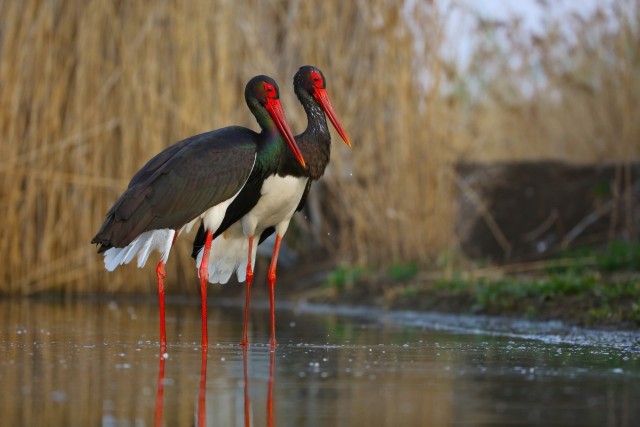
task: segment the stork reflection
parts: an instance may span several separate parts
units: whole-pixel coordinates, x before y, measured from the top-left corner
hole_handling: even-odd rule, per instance
[[[201,363],[200,378],[198,400],[197,414],[198,420],[198,426],[206,426],[206,387],[207,365],[207,346],[203,343],[201,350]]]
[[[251,426],[251,415],[250,406],[249,387],[248,364],[248,346],[242,346],[243,362],[244,393],[244,417],[245,427]]]
[[[267,392],[266,419],[266,425],[269,427],[274,427],[274,402],[273,393],[275,364],[275,349],[270,349],[269,354],[269,374]],[[251,420],[250,384],[250,377],[248,373],[248,364],[249,352],[247,347],[243,347],[243,366],[244,388],[244,415],[245,427],[249,427],[252,425]]]
[[[163,408],[164,383],[165,373],[165,367],[166,359],[161,352],[160,357],[157,384],[156,401],[155,405],[154,418],[154,426],[158,427],[162,426]]]
[[[201,348],[201,359],[197,398],[195,408],[194,418],[191,418],[194,426],[207,426],[207,375],[208,353],[206,347]],[[252,350],[248,347],[242,347],[243,392],[243,414],[235,413],[235,416],[243,417],[245,427],[255,426],[255,414],[251,405],[251,395],[250,391],[251,381],[249,362]],[[275,426],[274,413],[275,402],[274,397],[274,384],[276,351],[270,348],[267,386],[266,408],[257,410],[261,412],[265,410],[266,417],[264,424],[269,427]],[[165,369],[167,361],[161,354],[159,360],[154,417],[154,426],[159,427],[164,426],[164,415]],[[228,394],[223,393],[220,397],[227,403]],[[259,361],[264,362],[263,357],[264,353],[260,354],[253,353],[259,356]],[[214,413],[218,407],[215,402],[208,402],[214,406]],[[234,417],[233,410],[227,415]],[[220,407],[229,408],[228,404]],[[219,396],[215,392],[214,398]],[[263,418],[259,415],[258,419]]]
[[[273,347],[270,351],[270,359],[269,376],[268,385],[267,408],[267,427],[274,427],[274,421],[273,408],[274,404],[273,395],[274,375],[275,365],[275,350]]]

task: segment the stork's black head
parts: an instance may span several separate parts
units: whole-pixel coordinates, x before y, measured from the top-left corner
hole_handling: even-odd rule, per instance
[[[309,65],[300,67],[300,68],[294,77],[294,88],[298,88],[306,90],[309,94],[313,94],[316,88],[322,89],[326,89],[326,81],[324,75],[321,70],[316,67]]]
[[[279,89],[277,83],[270,77],[263,75],[259,75],[251,79],[247,84],[245,88],[245,98],[248,105],[263,129],[269,127],[270,121],[275,124],[277,128],[287,143],[290,149],[303,167],[307,166],[297,145],[294,137],[281,105],[279,98]],[[264,114],[265,109],[269,116]]]
[[[294,77],[294,90],[298,96],[301,102],[305,103],[307,99],[311,99],[317,103],[321,107],[332,123],[339,134],[347,145],[351,146],[350,141],[341,123],[336,114],[326,89],[326,80],[321,70],[311,65],[307,65],[300,68]]]
[[[268,76],[263,75],[259,75],[252,78],[247,84],[245,90],[245,97],[248,103],[251,100],[257,100],[261,105],[266,106],[269,101],[279,101],[279,88],[275,80]]]

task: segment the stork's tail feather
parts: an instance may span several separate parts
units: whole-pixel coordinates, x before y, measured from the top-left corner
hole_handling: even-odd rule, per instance
[[[105,267],[108,271],[112,271],[120,265],[124,264],[128,264],[137,256],[137,266],[140,268],[144,267],[151,253],[157,250],[161,253],[161,258],[164,263],[167,263],[170,251],[173,241],[175,230],[169,229],[163,229],[159,230],[151,230],[143,233],[135,239],[128,245],[122,248],[111,247],[104,252],[104,259]]]

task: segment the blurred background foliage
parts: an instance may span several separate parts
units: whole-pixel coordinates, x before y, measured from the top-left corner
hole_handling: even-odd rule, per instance
[[[190,1],[30,0],[0,2],[0,214],[4,220],[0,230],[0,292],[26,294],[44,292],[155,292],[153,273],[128,266],[108,275],[90,242],[110,207],[138,168],[163,148],[190,135],[233,124],[257,128],[243,101],[244,83],[255,74],[268,74],[279,82],[286,112],[297,134],[307,123],[291,88],[291,78],[300,65],[313,64],[324,70],[333,102],[354,145],[350,151],[334,138],[332,162],[321,186],[315,187],[310,222],[300,215],[288,239],[291,247],[324,252],[340,265],[381,266],[412,265],[415,270],[433,267],[456,248],[454,165],[460,160],[499,161],[551,159],[588,163],[637,161],[640,150],[640,11],[638,0],[603,3],[588,14],[552,15],[553,2],[537,2],[548,15],[537,32],[524,30],[521,19],[486,20],[458,2],[368,0],[364,1],[240,0]],[[191,236],[181,236],[168,264],[168,292],[196,291],[195,270],[189,256]],[[467,37],[451,37],[452,21],[464,16]],[[450,52],[463,42],[468,53],[461,59]]]

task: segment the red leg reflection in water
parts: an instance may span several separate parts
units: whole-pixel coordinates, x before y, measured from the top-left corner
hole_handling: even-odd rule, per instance
[[[206,426],[206,385],[207,363],[207,347],[203,345],[201,348],[201,366],[200,381],[198,403],[198,426]]]
[[[155,410],[154,423],[156,427],[162,426],[163,408],[164,379],[165,375],[165,364],[166,360],[161,354],[160,359],[159,370],[157,384],[157,389]]]
[[[274,406],[273,393],[274,376],[275,366],[275,349],[270,350],[270,358],[269,377],[268,386],[267,409],[267,427],[274,427],[274,423],[273,404]]]
[[[247,363],[248,355],[248,346],[244,345],[242,346],[243,356],[243,365],[244,387],[244,415],[245,427],[251,427],[250,414],[250,406],[249,389],[248,366],[248,361]]]

